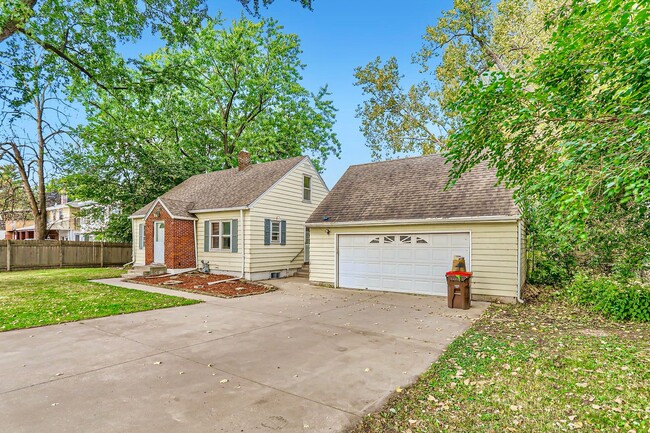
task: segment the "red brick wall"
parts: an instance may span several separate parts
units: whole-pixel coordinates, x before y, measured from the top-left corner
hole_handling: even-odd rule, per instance
[[[154,222],[162,220],[165,224],[165,264],[168,268],[175,269],[196,267],[195,257],[194,226],[194,221],[173,219],[165,210],[162,206],[157,205],[145,221],[145,263],[148,264],[152,263],[154,258],[153,246],[154,242]]]

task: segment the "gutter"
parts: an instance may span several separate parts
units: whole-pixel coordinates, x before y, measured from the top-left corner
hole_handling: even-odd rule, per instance
[[[224,208],[202,209],[193,209],[187,212],[195,214],[198,213],[218,212],[229,211],[244,210],[249,208],[249,206],[237,206],[239,207]]]
[[[194,220],[193,229],[194,227],[194,233],[195,253],[195,265],[196,269],[199,269],[198,262],[198,247],[197,228],[198,220]]]
[[[408,219],[361,221],[328,222],[308,223],[305,225],[308,227],[326,227],[365,226],[396,225],[442,224],[453,223],[488,222],[515,222],[520,220],[520,216],[480,216],[476,217],[437,218],[419,219]]]

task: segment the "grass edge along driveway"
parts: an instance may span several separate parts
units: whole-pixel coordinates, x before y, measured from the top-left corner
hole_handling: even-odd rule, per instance
[[[570,305],[550,297],[525,305],[492,305],[481,318],[463,335],[451,344],[439,360],[410,387],[396,390],[382,410],[366,417],[353,429],[352,433],[489,432],[617,432],[638,433],[650,431],[650,324],[629,322],[625,323],[608,320],[583,308]]]
[[[93,279],[119,277],[125,271],[115,268],[69,268],[11,272],[0,272],[0,332],[108,316],[178,306],[194,304],[199,301],[172,296],[117,287],[87,281]]]

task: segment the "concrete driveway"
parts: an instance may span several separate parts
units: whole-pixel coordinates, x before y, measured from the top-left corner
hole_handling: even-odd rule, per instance
[[[448,310],[444,298],[320,288],[309,285],[306,280],[294,278],[273,281],[281,290],[272,293],[236,299],[223,299],[160,289],[156,291],[206,300],[203,304],[103,318],[73,323],[0,333],[0,430],[14,433],[103,432],[341,432],[378,407],[392,391],[415,380],[441,353],[449,343],[471,325],[488,304],[477,303],[468,311]],[[104,280],[129,286],[117,280]]]

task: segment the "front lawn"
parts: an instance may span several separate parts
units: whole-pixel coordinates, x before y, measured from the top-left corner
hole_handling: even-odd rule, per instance
[[[56,269],[0,273],[0,331],[32,327],[133,312],[192,304],[199,301],[153,293],[88,282],[91,279],[118,277],[125,272],[120,269],[100,268],[84,269]]]
[[[650,432],[650,324],[609,321],[585,309],[547,298],[525,306],[493,305],[473,327],[450,346],[440,359],[411,387],[396,391],[387,404],[380,412],[367,416],[352,432],[357,433],[383,432],[556,432],[560,431],[609,432]]]

